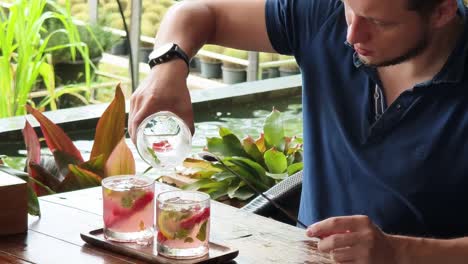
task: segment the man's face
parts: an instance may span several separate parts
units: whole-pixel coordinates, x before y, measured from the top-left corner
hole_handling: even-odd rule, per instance
[[[363,62],[367,65],[377,67],[381,67],[398,64],[406,61],[418,55],[425,50],[428,45],[430,37],[430,29],[427,20],[418,13],[407,9],[407,0],[343,0],[345,7],[345,13],[348,26],[347,40],[354,48]]]

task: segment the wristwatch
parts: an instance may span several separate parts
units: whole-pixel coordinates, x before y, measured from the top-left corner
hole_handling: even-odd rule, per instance
[[[161,64],[171,60],[175,58],[179,58],[183,60],[187,65],[188,68],[189,66],[189,58],[188,56],[177,44],[173,43],[167,43],[153,50],[150,54],[148,58],[148,63],[151,69],[152,68],[159,64]]]

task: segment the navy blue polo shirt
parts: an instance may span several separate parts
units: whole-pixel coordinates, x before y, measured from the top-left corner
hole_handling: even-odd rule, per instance
[[[303,185],[299,217],[304,223],[309,224],[334,216],[361,214],[367,215],[386,232],[396,234],[439,237],[456,237],[468,235],[468,92],[467,67],[468,28],[465,21],[465,29],[454,50],[443,68],[432,80],[408,88],[376,120],[374,92],[379,80],[374,70],[360,63],[353,49],[345,44],[347,27],[342,2],[337,0],[266,0],[266,20],[269,37],[274,48],[282,54],[293,54],[301,67],[303,82],[304,155],[305,161]],[[459,0],[459,13],[464,19],[468,11]]]

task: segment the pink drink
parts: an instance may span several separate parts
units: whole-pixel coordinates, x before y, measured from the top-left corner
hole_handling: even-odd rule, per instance
[[[192,258],[204,256],[208,253],[209,234],[210,226],[210,215],[209,196],[205,193],[182,191],[171,191],[160,194],[157,200],[157,223],[158,233],[157,237],[158,245],[158,253],[165,256],[175,258]]]
[[[136,242],[140,244],[151,244],[154,231],[154,180],[140,176],[117,176],[107,178],[102,181],[103,191],[103,206],[104,234],[107,239],[122,242]]]

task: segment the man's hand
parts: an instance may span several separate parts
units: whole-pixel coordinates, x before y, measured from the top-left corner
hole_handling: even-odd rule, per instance
[[[152,70],[147,79],[144,80],[133,94],[130,101],[130,107],[128,125],[128,130],[133,142],[136,143],[136,131],[139,125],[147,116],[160,111],[170,111],[182,118],[194,134],[193,113],[190,96],[186,83],[187,71],[187,66],[182,60],[177,59],[155,66]]]
[[[329,253],[334,261],[338,263],[373,264],[398,264],[397,253],[394,247],[392,237],[384,233],[366,216],[346,216],[344,217],[333,217],[309,226],[307,230],[307,235],[311,237],[318,237],[322,239],[318,244],[319,251]]]

